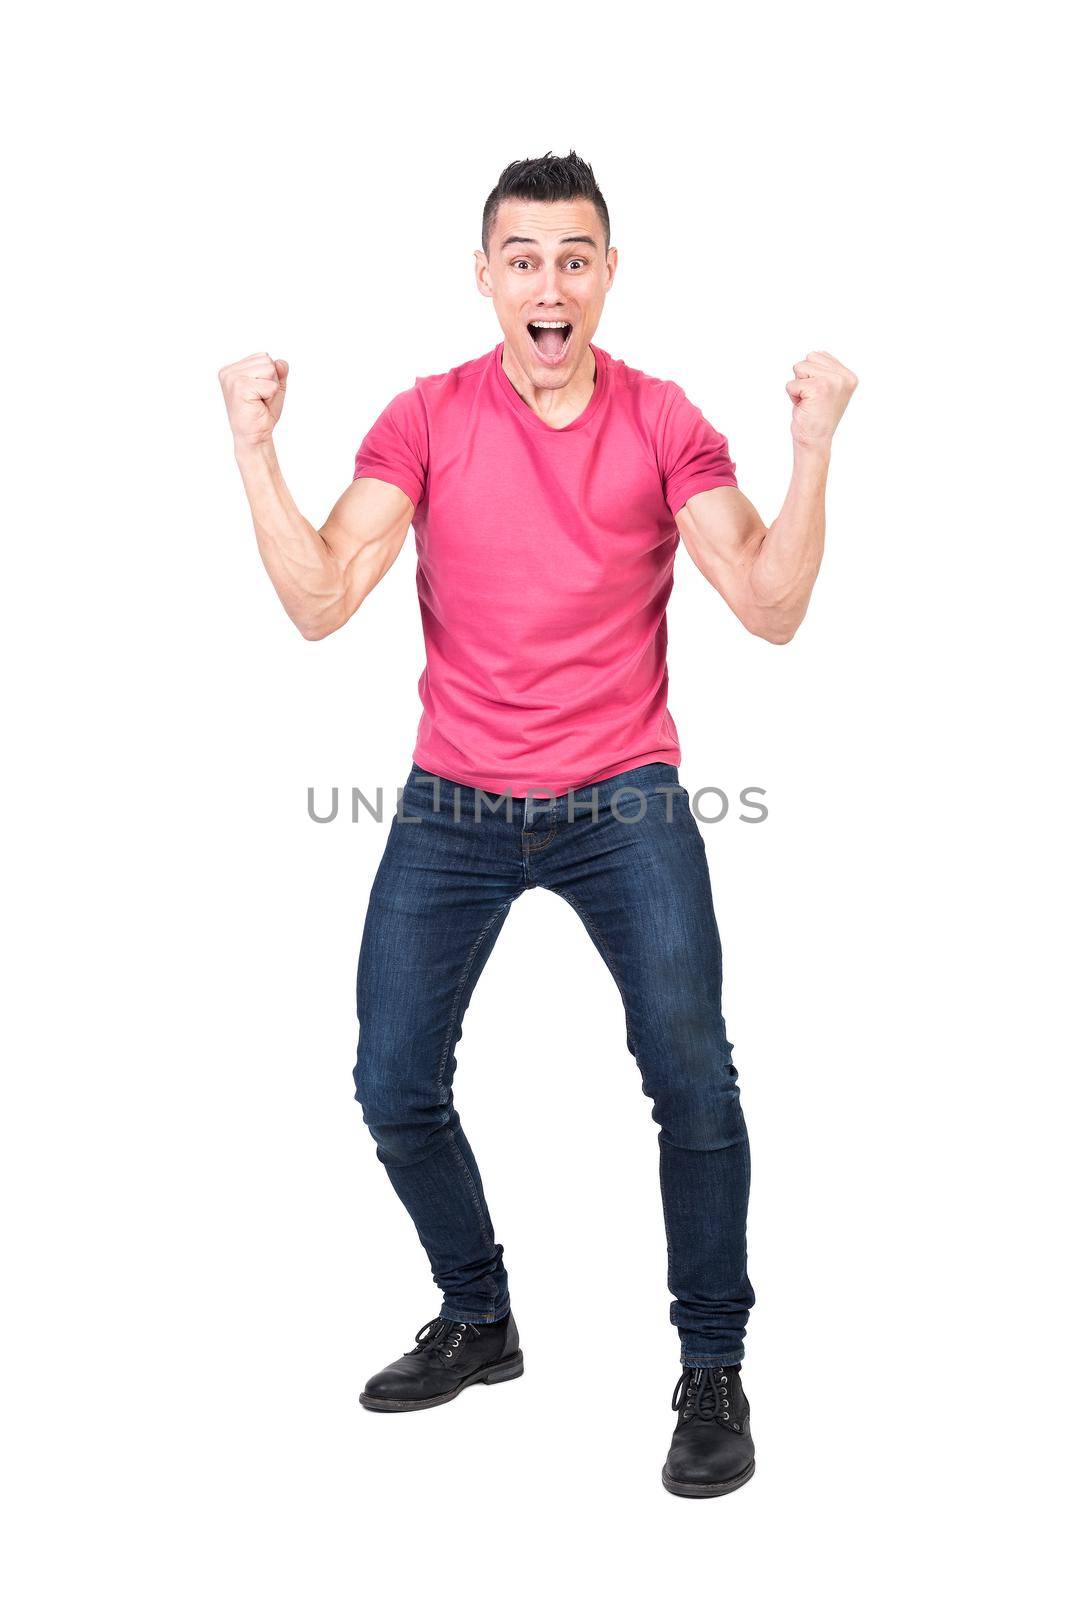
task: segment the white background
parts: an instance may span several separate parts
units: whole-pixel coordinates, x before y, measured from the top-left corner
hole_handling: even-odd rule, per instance
[[[1054,1302],[1063,1056],[1060,709],[1052,693],[1063,601],[1063,256],[1057,256],[1053,45],[1040,6],[435,8],[362,19],[354,8],[54,6],[16,27],[5,69],[10,279],[4,345],[9,1021],[4,1094],[4,1445],[12,1595],[180,1596],[635,1592],[865,1595],[1051,1593],[1049,1519],[1063,1427],[1064,1322]],[[750,1268],[757,1295],[745,1370],[760,1464],[752,1484],[721,1502],[678,1501],[660,1487],[678,1356],[668,1309],[655,1139],[613,984],[568,906],[543,892],[515,906],[467,1016],[456,1089],[509,1268],[527,1375],[414,1417],[368,1415],[355,1402],[364,1377],[407,1348],[439,1296],[352,1099],[355,957],[386,825],[309,822],[306,787],[395,787],[410,769],[422,659],[412,543],[348,628],[312,646],[286,620],[259,562],[215,374],[221,365],[264,347],[293,365],[277,449],[298,505],[319,526],[350,479],[358,440],[397,391],[491,348],[500,330],[472,278],[483,200],[507,161],[572,146],[592,162],[607,198],[621,264],[595,341],[635,367],[678,382],[729,439],[743,489],[770,521],[788,485],[790,367],[812,347],[831,350],[861,377],[833,448],[826,562],[805,624],[785,650],[746,635],[680,549],[668,655],[685,784],[767,788],[769,821],[704,827],[725,951],[725,1009],[753,1144]]]

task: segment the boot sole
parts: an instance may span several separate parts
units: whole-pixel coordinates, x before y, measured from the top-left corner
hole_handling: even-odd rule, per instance
[[[464,1379],[453,1389],[443,1394],[417,1400],[397,1400],[370,1396],[365,1392],[360,1394],[359,1403],[367,1409],[388,1412],[403,1412],[429,1408],[449,1402],[468,1386],[479,1383],[492,1384],[511,1380],[523,1374],[524,1368],[523,1354],[521,1350],[506,1360],[491,1367],[473,1372]]]
[[[662,1483],[668,1491],[679,1496],[700,1498],[715,1497],[727,1494],[741,1487],[752,1478],[755,1468],[755,1459],[743,1472],[732,1479],[717,1483],[702,1484],[675,1479],[669,1476],[665,1468],[662,1473]]]

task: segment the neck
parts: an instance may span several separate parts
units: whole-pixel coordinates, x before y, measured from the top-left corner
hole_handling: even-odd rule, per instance
[[[563,426],[582,412],[590,401],[596,385],[597,363],[592,347],[587,344],[569,378],[552,384],[542,387],[530,377],[514,353],[509,343],[505,341],[502,357],[503,372],[523,401],[551,426]]]

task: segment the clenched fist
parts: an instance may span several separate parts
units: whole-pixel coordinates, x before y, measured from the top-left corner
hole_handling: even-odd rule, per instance
[[[791,432],[795,443],[808,447],[828,447],[835,429],[858,382],[857,376],[825,351],[815,351],[808,354],[803,361],[793,364],[795,378],[785,386],[793,402]]]
[[[236,445],[255,445],[270,439],[283,407],[289,364],[283,359],[274,360],[265,352],[259,352],[221,369],[218,373]]]

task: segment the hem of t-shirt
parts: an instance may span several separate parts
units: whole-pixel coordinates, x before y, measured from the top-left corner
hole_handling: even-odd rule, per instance
[[[378,470],[354,471],[353,482],[363,478],[372,478],[387,482],[401,489],[412,500],[413,508],[417,508],[423,492],[417,481],[398,469],[390,468]]]
[[[596,771],[594,775],[571,781],[521,782],[522,792],[514,781],[511,786],[512,798],[525,798],[527,794],[536,791],[539,796],[547,789],[553,797],[558,797],[603,781],[640,766],[656,763],[678,766],[681,759],[681,746],[675,742],[649,752],[635,755]],[[439,763],[429,764],[429,758],[420,756],[417,746],[412,758],[414,763],[443,779],[468,787],[480,789],[489,794],[502,794],[508,791],[509,779],[475,774],[461,775],[458,770],[448,770]]]
[[[702,475],[683,481],[682,485],[673,489],[671,498],[668,502],[669,508],[673,517],[692,496],[707,489],[724,486],[737,488],[736,476],[732,474]]]

